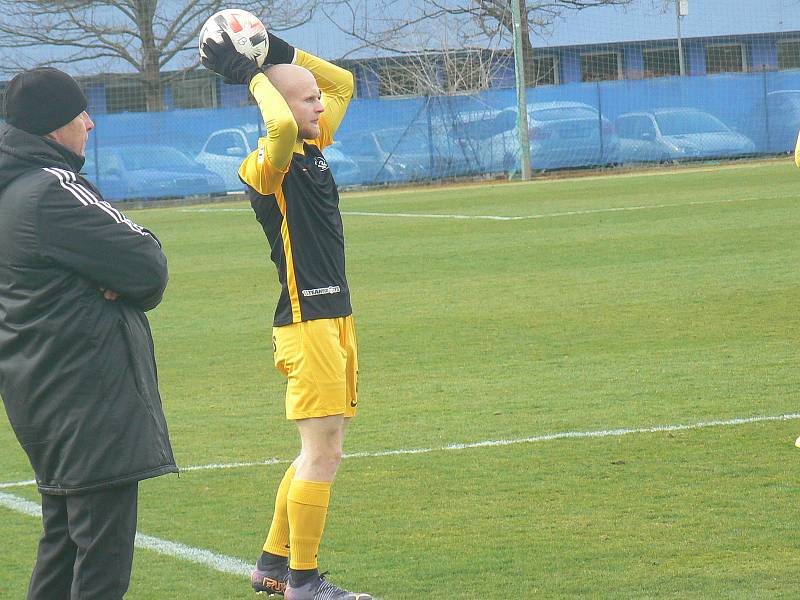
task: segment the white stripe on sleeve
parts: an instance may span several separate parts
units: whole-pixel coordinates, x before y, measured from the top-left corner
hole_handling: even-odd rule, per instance
[[[107,202],[99,199],[91,189],[78,181],[74,172],[54,167],[42,169],[56,176],[64,189],[68,191],[84,206],[95,206],[110,216],[115,222],[126,225],[132,230],[142,235],[151,235],[137,224],[126,217]]]

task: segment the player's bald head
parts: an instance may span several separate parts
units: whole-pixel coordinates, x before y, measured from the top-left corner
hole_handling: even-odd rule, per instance
[[[316,81],[312,73],[307,69],[298,65],[290,64],[279,64],[271,66],[265,70],[265,74],[278,91],[287,99],[296,98],[301,95],[308,93],[309,88],[316,88]]]
[[[321,101],[321,93],[315,78],[309,70],[301,66],[289,64],[278,64],[266,69],[265,74],[276,89],[283,97],[295,120],[298,130],[298,141],[316,139],[320,134],[319,118],[325,107]]]

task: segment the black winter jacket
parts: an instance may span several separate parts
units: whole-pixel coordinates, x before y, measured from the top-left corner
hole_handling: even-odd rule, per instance
[[[41,492],[61,495],[83,493],[177,471],[158,390],[152,337],[145,312],[159,304],[167,282],[167,261],[154,234],[132,222],[105,201],[96,188],[78,173],[85,160],[61,145],[7,125],[0,125],[0,390],[11,425],[31,463]],[[116,301],[105,300],[101,288],[120,293]]]

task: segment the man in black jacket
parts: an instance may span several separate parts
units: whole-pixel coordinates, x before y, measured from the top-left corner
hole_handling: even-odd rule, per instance
[[[86,111],[87,100],[72,77],[54,68],[40,68],[21,73],[12,80],[6,91],[6,124],[0,126],[0,390],[11,425],[32,466],[42,498],[43,532],[28,592],[28,600],[115,600],[123,597],[129,584],[136,524],[139,480],[177,471],[159,395],[152,338],[145,312],[159,304],[167,282],[167,261],[155,236],[104,201],[98,190],[80,174],[89,132],[94,126]]]

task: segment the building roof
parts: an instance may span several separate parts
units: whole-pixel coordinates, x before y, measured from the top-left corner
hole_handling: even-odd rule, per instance
[[[546,31],[537,33],[533,39],[534,46],[552,47],[670,39],[676,37],[675,0],[632,0],[631,5],[594,7],[580,11],[566,11]],[[688,0],[689,14],[681,19],[681,35],[685,38],[697,38],[786,32],[800,30],[800,0]],[[329,58],[368,58],[387,54],[387,52],[374,49],[355,50],[361,45],[357,40],[334,27],[327,18],[319,18],[300,27],[284,32],[286,39],[294,41],[311,52]],[[330,13],[332,20],[346,26],[353,17],[341,9]],[[398,11],[404,12],[426,0],[397,0],[394,4]],[[359,22],[377,17],[368,13],[356,13],[355,20]],[[364,11],[369,3],[352,3]]]

